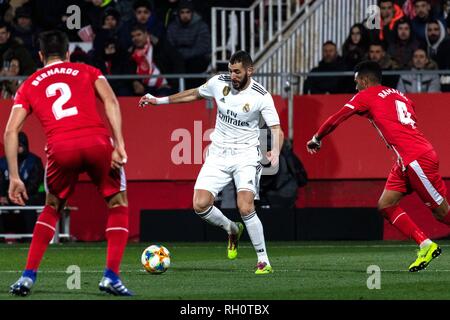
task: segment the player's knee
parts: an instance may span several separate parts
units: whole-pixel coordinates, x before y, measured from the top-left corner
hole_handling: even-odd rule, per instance
[[[384,214],[384,209],[392,207],[398,204],[395,202],[384,199],[380,199],[378,202],[377,207],[378,211],[382,214]]]
[[[255,210],[254,204],[252,203],[239,203],[238,206],[239,211],[241,215],[241,216],[245,216],[250,214],[254,212]]]
[[[436,220],[440,221],[444,221],[447,216],[449,212],[445,208],[441,207],[439,207],[437,208],[432,210],[433,216],[434,216]]]
[[[60,212],[63,208],[65,205],[66,201],[58,198],[57,197],[50,194],[47,194],[46,198],[45,205],[48,206],[52,207],[56,212]]]
[[[127,207],[128,205],[127,197],[125,192],[119,192],[110,197],[106,198],[108,208],[112,208],[122,206]]]
[[[209,199],[201,197],[194,197],[193,202],[193,207],[196,213],[200,213],[204,212],[210,208],[213,204]]]

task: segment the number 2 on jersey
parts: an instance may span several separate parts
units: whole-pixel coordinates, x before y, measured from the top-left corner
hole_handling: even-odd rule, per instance
[[[399,100],[395,100],[396,108],[398,116],[399,121],[404,125],[411,125],[414,130],[415,127],[415,122],[411,117],[411,113],[407,111],[407,106],[405,102]]]
[[[66,83],[58,82],[60,83],[55,83],[48,86],[46,90],[46,96],[49,98],[55,96],[58,91],[60,92],[61,96],[55,100],[52,106],[52,111],[57,121],[63,118],[73,116],[78,114],[77,107],[74,106],[63,110],[63,105],[69,101],[72,95],[70,88]]]

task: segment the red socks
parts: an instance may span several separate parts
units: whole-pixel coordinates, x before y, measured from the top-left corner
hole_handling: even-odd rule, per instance
[[[106,268],[110,269],[118,275],[119,273],[121,260],[128,240],[128,228],[129,212],[128,207],[122,206],[112,208],[108,209],[108,218],[106,230],[107,245],[107,249]]]
[[[34,228],[33,235],[28,255],[26,266],[25,270],[32,270],[36,272],[39,266],[43,256],[48,246],[54,235],[55,231],[55,227],[60,217],[60,215],[55,209],[50,206],[46,205],[43,211],[39,216]]]
[[[424,240],[429,239],[418,227],[410,218],[402,208],[397,205],[382,209],[379,211],[383,212],[388,221],[393,225],[401,232],[405,235],[413,239],[416,243],[420,245]]]

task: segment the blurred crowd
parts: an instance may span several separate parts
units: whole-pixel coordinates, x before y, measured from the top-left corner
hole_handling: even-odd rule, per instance
[[[211,6],[249,7],[253,0],[57,0],[0,0],[0,76],[16,76],[29,75],[42,66],[38,56],[38,36],[41,31],[57,28],[66,32],[72,45],[70,61],[90,64],[97,67],[106,75],[138,74],[140,79],[113,79],[110,83],[118,96],[140,96],[147,92],[157,95],[167,95],[179,91],[179,79],[154,76],[184,73],[203,73],[211,71]],[[340,45],[330,41],[323,43],[321,61],[311,72],[352,71],[356,64],[364,60],[378,61],[383,70],[441,70],[450,68],[450,0],[377,0],[380,11],[379,29],[373,27],[377,23],[369,18],[352,26],[344,43]],[[450,76],[424,75],[385,76],[383,84],[407,92],[429,92],[450,91]],[[304,83],[303,92],[307,94],[326,93],[349,93],[355,91],[352,77],[319,77],[309,76]],[[11,98],[20,84],[21,80],[5,80],[1,82],[1,98]],[[203,83],[205,79],[193,78],[186,81],[185,88],[193,88]],[[73,5],[79,8],[79,17]]]
[[[135,74],[140,75],[140,80],[111,80],[111,85],[117,94],[123,96],[138,96],[148,92],[158,95],[164,95],[178,91],[178,79],[166,79],[162,77],[141,77],[148,75],[183,73],[202,73],[207,71],[211,58],[210,12],[212,6],[248,5],[253,1],[232,1],[218,0],[205,2],[197,0],[16,0],[0,0],[0,50],[1,76],[14,76],[29,75],[42,66],[38,56],[38,36],[40,32],[56,28],[66,32],[72,44],[70,60],[94,65],[106,75]],[[1,90],[1,98],[10,98],[20,84],[19,80],[2,81]],[[190,88],[202,83],[205,79],[188,79],[185,87]]]
[[[372,28],[377,22],[369,19],[353,25],[349,31],[348,35],[339,52],[336,44],[330,41],[325,42],[322,47],[322,59],[319,63],[311,72],[323,72],[352,71],[356,64],[365,60],[378,62],[384,71],[413,70],[441,70],[450,69],[450,1],[434,0],[378,0],[380,11],[379,29]],[[384,77],[383,85],[399,89],[403,92],[433,92],[450,91],[450,76],[425,74],[420,76],[416,75],[389,75]],[[328,93],[348,93],[355,92],[355,85],[352,77],[318,77],[310,76],[305,81],[303,90],[305,94]]]

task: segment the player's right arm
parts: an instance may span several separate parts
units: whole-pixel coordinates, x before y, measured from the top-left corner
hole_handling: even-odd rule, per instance
[[[125,149],[125,145],[123,136],[122,131],[122,121],[119,103],[111,87],[107,81],[104,77],[99,77],[95,82],[95,88],[97,92],[104,105],[105,109],[106,115],[111,126],[115,149],[112,155],[112,160],[111,167],[114,169],[118,169],[124,165],[127,161],[127,155]]]
[[[177,93],[169,96],[163,97],[155,97],[148,93],[142,97],[139,102],[139,106],[144,107],[150,104],[157,105],[161,104],[178,103],[185,103],[203,99],[203,98],[199,93],[198,88],[194,88]]]
[[[150,104],[154,105],[165,104],[174,103],[172,104],[181,103],[185,103],[203,99],[206,98],[212,98],[214,97],[216,82],[216,76],[214,76],[201,86],[200,87],[187,90],[169,96],[163,97],[155,97],[148,93],[141,98],[139,102],[139,107],[144,107]]]
[[[4,132],[4,140],[5,154],[8,162],[9,178],[10,181],[9,186],[9,197],[11,201],[19,205],[25,205],[25,201],[29,199],[27,193],[24,183],[20,179],[18,164],[18,135],[23,126],[29,112],[19,104],[15,103],[10,114],[10,116]]]
[[[320,150],[322,142],[322,139],[333,131],[343,122],[353,115],[359,113],[364,112],[366,109],[359,94],[355,96],[337,112],[329,117],[320,127],[316,134],[314,134],[312,138],[306,143],[307,151],[311,154],[313,154]]]

